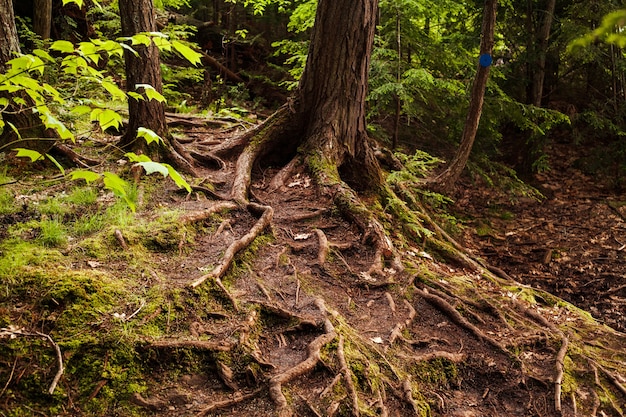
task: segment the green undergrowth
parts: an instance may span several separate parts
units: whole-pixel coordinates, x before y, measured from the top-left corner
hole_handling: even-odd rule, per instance
[[[194,242],[196,230],[179,223],[179,211],[149,206],[152,192],[159,191],[151,185],[142,190],[145,203],[134,214],[125,204],[97,187],[81,186],[53,190],[26,190],[18,184],[0,189],[0,331],[0,379],[6,386],[0,393],[0,414],[9,416],[55,415],[140,416],[143,411],[127,401],[131,395],[147,390],[146,377],[151,371],[149,357],[142,348],[146,341],[164,337],[172,331],[188,331],[190,311],[215,311],[214,297],[203,297],[188,290],[169,287],[155,272],[155,260],[160,256],[178,256],[182,248]],[[52,395],[47,392],[58,368],[54,346],[46,337],[56,343],[62,353],[65,371]],[[126,247],[116,238],[116,230],[123,236]]]

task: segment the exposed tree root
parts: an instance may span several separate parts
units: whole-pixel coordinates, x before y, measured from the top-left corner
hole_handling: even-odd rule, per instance
[[[221,212],[225,210],[233,210],[238,208],[239,206],[235,203],[231,201],[220,201],[206,208],[207,209],[191,212],[189,212],[183,216],[181,216],[180,221],[184,224],[188,224],[203,221],[209,219],[213,215],[217,213]]]
[[[234,397],[230,399],[214,403],[207,407],[201,410],[197,415],[199,417],[205,417],[209,415],[213,412],[228,408],[246,401],[257,397],[263,392],[265,388],[261,388],[254,391],[244,394],[240,393],[236,393]]]
[[[162,340],[151,342],[144,346],[147,348],[165,349],[190,348],[211,351],[215,351],[226,352],[231,351],[234,347],[233,343],[225,341],[214,341],[192,340],[182,340],[178,339],[176,340]]]
[[[444,313],[456,324],[466,329],[480,340],[484,341],[499,349],[500,351],[508,353],[504,347],[499,342],[487,335],[478,328],[472,324],[466,319],[449,303],[442,298],[428,293],[425,289],[423,290],[417,289],[418,293],[431,304],[436,307]]]
[[[360,415],[357,392],[352,379],[352,374],[349,368],[345,357],[344,350],[344,339],[343,335],[340,335],[337,350],[337,354],[339,362],[340,367],[340,371],[343,376],[344,381],[349,398],[350,397],[352,404],[352,415],[355,417],[359,417]]]
[[[236,254],[250,245],[254,240],[264,229],[270,225],[273,214],[273,209],[268,206],[262,206],[252,203],[247,206],[252,210],[262,210],[263,212],[260,218],[247,234],[234,242],[228,247],[224,255],[222,262],[209,273],[202,276],[192,283],[191,286],[195,288],[208,279],[211,278],[217,281],[224,275],[232,263]],[[231,296],[228,297],[234,302]],[[236,303],[232,304],[236,307]]]
[[[282,392],[282,385],[314,369],[321,359],[321,348],[328,343],[335,339],[336,335],[334,328],[331,322],[327,319],[325,323],[325,333],[319,336],[310,343],[307,348],[308,354],[306,359],[293,367],[279,374],[272,377],[269,382],[269,390],[270,396],[276,405],[279,417],[290,417],[292,413],[286,398]]]
[[[561,347],[556,357],[555,362],[555,366],[556,370],[554,379],[555,391],[555,396],[554,400],[555,408],[559,414],[562,410],[562,406],[561,391],[564,372],[564,360],[567,353],[569,339],[564,335],[562,339]]]
[[[398,357],[416,362],[426,362],[431,361],[437,359],[444,359],[454,363],[462,363],[466,359],[466,355],[462,354],[445,351],[434,351],[426,353],[417,355],[408,355],[400,353],[397,354]]]
[[[324,265],[329,251],[329,243],[327,237],[321,229],[315,229],[318,238],[319,244],[319,249],[318,254],[317,261],[320,266]]]

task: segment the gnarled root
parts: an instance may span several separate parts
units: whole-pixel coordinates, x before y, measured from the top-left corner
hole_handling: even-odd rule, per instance
[[[292,413],[286,398],[282,392],[282,385],[314,369],[321,359],[321,350],[323,346],[331,342],[336,336],[335,330],[331,322],[327,319],[325,323],[325,333],[319,336],[308,345],[308,355],[306,359],[293,367],[279,374],[272,377],[269,382],[269,393],[271,398],[277,406],[279,417],[291,417]]]

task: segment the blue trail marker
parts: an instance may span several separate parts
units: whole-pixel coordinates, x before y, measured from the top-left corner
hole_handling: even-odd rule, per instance
[[[493,60],[491,55],[489,54],[481,54],[479,58],[479,62],[480,66],[484,67],[488,67],[491,66]]]

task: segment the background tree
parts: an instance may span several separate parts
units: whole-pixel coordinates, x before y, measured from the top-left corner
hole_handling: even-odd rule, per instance
[[[136,152],[148,154],[157,159],[162,158],[170,161],[180,168],[193,173],[193,168],[188,157],[176,141],[169,133],[166,122],[164,101],[161,95],[163,91],[159,50],[151,40],[147,45],[143,44],[131,45],[137,54],[127,50],[124,53],[126,80],[126,86],[132,97],[128,99],[129,113],[129,119],[127,128],[120,142],[120,147],[132,150]],[[152,0],[120,0],[119,4],[121,23],[122,35],[128,37],[141,33],[156,32],[155,12]],[[142,139],[136,135],[140,127],[149,129],[161,137],[163,143],[150,146]],[[152,91],[158,93],[153,96]]]
[[[0,70],[4,68],[6,62],[13,58],[15,54],[20,52],[19,41],[16,28],[12,2],[11,0],[0,0]]]
[[[463,131],[459,148],[455,156],[444,171],[438,175],[432,180],[438,189],[448,189],[454,184],[461,174],[466,165],[473,146],[481,117],[484,99],[485,91],[492,61],[492,53],[494,42],[494,36],[496,20],[497,0],[486,0],[484,8],[481,35],[480,58],[476,76],[473,82],[469,108]]]
[[[35,33],[45,40],[51,38],[52,18],[52,0],[34,0],[33,11],[33,29]]]

